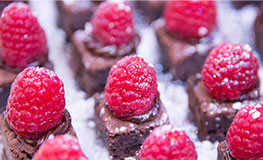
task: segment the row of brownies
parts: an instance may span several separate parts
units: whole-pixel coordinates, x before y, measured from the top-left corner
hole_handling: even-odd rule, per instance
[[[145,2],[136,2],[136,6],[144,9],[145,13],[149,13],[150,21],[154,21],[152,25],[155,31],[159,43],[162,50],[161,61],[165,69],[173,74],[173,79],[180,79],[187,82],[187,90],[189,97],[189,107],[194,117],[194,122],[198,128],[198,135],[201,140],[221,141],[226,139],[227,132],[236,114],[243,106],[248,105],[256,104],[260,102],[258,71],[259,65],[256,58],[253,55],[251,48],[247,45],[224,43],[224,39],[218,39],[220,35],[216,22],[217,10],[216,3],[212,1],[189,1],[181,2],[177,1],[165,2],[157,2],[147,1]],[[79,59],[78,64],[83,64],[82,68],[76,71],[81,74],[75,76],[80,80],[80,84],[90,97],[93,93],[103,91],[106,80],[98,81],[99,77],[103,72],[107,75],[112,65],[116,63],[108,65],[104,65],[111,60],[118,60],[124,56],[136,53],[136,48],[139,43],[140,37],[134,30],[132,8],[126,3],[122,3],[118,4],[119,8],[125,8],[126,13],[122,13],[114,9],[109,2],[99,2],[103,4],[91,2],[97,7],[90,7],[94,9],[89,18],[91,22],[83,23],[80,30],[70,35],[67,34],[73,47],[72,51]],[[97,114],[95,119],[98,127],[103,136],[106,131],[106,141],[110,154],[115,157],[111,149],[115,149],[111,139],[108,135],[107,131],[112,130],[116,127],[116,121],[110,118],[110,122],[100,122],[108,120],[109,116],[104,115],[105,109],[102,109],[104,118],[98,118],[97,116],[100,112],[101,107],[97,107],[104,99],[105,95],[96,95],[96,104],[95,109]],[[113,95],[119,97],[106,100],[108,107],[111,108],[110,103],[113,101],[124,110],[129,107],[122,104],[123,100],[130,99],[122,97],[127,90],[126,86],[133,86],[129,81],[129,85],[120,83],[120,79],[117,78],[120,91]],[[71,26],[70,17],[73,17],[67,5],[73,6],[77,6],[79,2],[74,2],[74,5],[62,2],[58,2],[60,6],[59,13],[60,17],[64,17],[64,23]],[[123,129],[126,133],[130,128],[125,124],[119,126],[118,135]],[[118,118],[124,118],[126,124],[135,121],[129,116],[122,116]],[[156,151],[154,157],[149,148],[149,155],[153,156],[149,158],[166,156]],[[224,145],[227,157],[235,157],[239,158],[235,153],[231,156],[228,148]],[[88,59],[92,59],[95,64],[99,64],[100,69],[96,70]],[[105,112],[112,117],[116,116],[112,108]],[[117,71],[125,77],[128,71],[122,70]],[[89,82],[94,82],[94,78],[97,84],[91,83],[91,87],[95,87],[95,91],[89,88]],[[132,91],[130,94],[131,99],[136,99]],[[120,150],[118,150],[120,155],[126,155]],[[127,147],[130,140],[124,143]],[[95,60],[103,61],[103,65]],[[165,9],[162,17],[162,7]],[[111,79],[111,72],[107,80]],[[113,133],[109,135],[116,135],[115,130]],[[219,157],[224,158],[220,152]],[[138,37],[136,42],[134,37]],[[101,124],[106,126],[101,128]],[[233,2],[234,6],[238,3]],[[133,148],[128,150],[132,152]],[[260,44],[256,46],[260,48]],[[128,110],[132,113],[136,112]],[[250,146],[242,146],[245,148]],[[86,76],[84,73],[86,69]],[[105,89],[107,90],[108,84]]]
[[[152,66],[134,54],[140,38],[134,31],[132,8],[126,3],[116,3],[104,2],[97,8],[90,24],[86,24],[85,31],[78,31],[74,33],[72,39],[73,49],[71,54],[76,60],[76,72],[81,84],[90,96],[97,92],[103,92],[95,95],[95,121],[98,129],[113,159],[123,159],[127,157],[133,157],[141,159],[197,159],[197,155],[194,145],[184,131],[180,131],[169,124],[168,115],[159,97],[157,86],[156,74]],[[27,5],[22,3],[12,3],[3,10],[0,20],[1,46],[1,66],[4,73],[1,79],[10,86],[13,81],[10,93],[7,88],[7,105],[3,106],[4,113],[0,116],[1,134],[4,147],[3,158],[8,159],[61,159],[72,156],[76,159],[86,159],[75,139],[76,135],[72,126],[70,115],[65,108],[64,85],[55,73],[45,68],[29,67],[30,66],[41,66],[53,68],[47,57],[48,50],[44,31]],[[189,105],[197,126],[200,138],[213,141],[227,139],[219,145],[218,159],[255,159],[263,157],[260,149],[262,145],[262,105],[257,103],[260,101],[258,72],[259,64],[248,45],[242,45],[225,43],[214,48],[206,59],[201,74],[196,71],[181,79],[187,79],[188,87]],[[180,44],[181,40],[188,45],[193,43],[184,40],[190,38],[196,38],[207,37],[215,25],[215,3],[211,1],[177,2],[168,2],[165,12],[165,23],[160,27],[161,37],[167,37],[173,40],[158,40],[164,45],[168,43]],[[197,21],[197,25],[189,27],[181,27],[185,24],[190,25],[179,19],[193,15],[198,20],[197,11],[200,6],[204,12],[199,18],[203,21]],[[191,13],[186,16],[184,10],[191,7]],[[171,48],[167,52],[172,52],[176,48]],[[63,135],[65,136],[52,137],[51,135]],[[70,147],[62,147],[67,144]],[[174,22],[179,21],[179,25]]]

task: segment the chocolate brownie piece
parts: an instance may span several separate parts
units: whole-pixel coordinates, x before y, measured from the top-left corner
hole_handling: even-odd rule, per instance
[[[33,156],[36,152],[40,146],[50,135],[54,135],[69,134],[76,137],[75,131],[74,130],[71,124],[71,118],[69,112],[65,110],[62,122],[61,124],[49,131],[39,139],[37,140],[31,140],[22,138],[17,135],[10,127],[6,118],[6,117],[5,113],[0,115],[0,129],[1,139],[3,146],[3,153],[2,157],[5,158],[2,160],[31,160]]]
[[[247,104],[254,103],[258,102],[261,98],[259,92],[260,94],[259,82],[245,94],[241,95],[238,100],[234,101],[222,101],[212,98],[207,91],[201,79],[201,74],[195,74],[197,75],[190,76],[187,81],[187,88],[189,107],[191,111],[193,116],[193,120],[196,125],[198,129],[198,135],[201,140],[220,141],[226,139],[226,134],[238,110],[242,107]]]
[[[136,152],[138,153],[139,150],[146,137],[150,134],[153,129],[157,127],[165,124],[169,124],[169,120],[168,115],[165,108],[161,102],[159,96],[155,99],[155,103],[152,110],[144,115],[135,117],[132,117],[135,119],[119,119],[114,116],[109,110],[106,101],[105,103],[104,93],[95,96],[95,120],[96,126],[108,149],[110,156],[114,159],[119,159],[117,160],[123,159],[127,157],[136,157]]]
[[[217,148],[218,151],[217,160],[235,160],[230,154],[229,147],[226,141],[222,141],[222,143],[221,141]]]
[[[140,41],[140,37],[136,34],[133,38],[130,43],[122,47],[110,46],[104,46],[98,42],[94,42],[90,30],[86,29],[87,30],[80,30],[74,33],[72,37],[72,49],[70,52],[71,58],[73,61],[72,65],[74,70],[75,76],[81,88],[84,89],[89,97],[93,95],[94,93],[99,92],[103,92],[109,72],[111,67],[116,63],[123,57],[127,55],[136,54],[136,49]]]
[[[232,2],[233,6],[237,9],[240,9],[247,5],[252,4],[259,4],[260,2],[261,1],[256,1],[248,0],[244,1],[238,0],[232,0]]]
[[[151,22],[159,18],[163,15],[163,11],[165,6],[166,1],[154,0],[152,1],[136,1],[136,6],[142,10],[149,19],[149,22]]]
[[[156,35],[162,51],[160,58],[161,58],[161,63],[162,63],[164,67],[164,71],[168,71],[172,74],[174,79],[186,80],[188,76],[196,73],[200,72],[203,64],[206,58],[209,51],[216,45],[212,43],[212,36],[209,36],[205,38],[199,42],[193,43],[195,42],[190,42],[176,37],[167,31],[164,25],[164,22],[162,18],[158,20],[153,23],[156,34]]]
[[[0,59],[0,112],[1,114],[5,110],[10,89],[11,89],[11,85],[14,80],[20,71],[24,70],[22,69],[12,68],[8,67],[4,64],[1,61],[1,57]],[[40,58],[39,60],[28,65],[28,67],[31,66],[36,66],[45,67],[49,69],[53,70],[53,64],[49,61],[47,56]]]
[[[254,24],[255,40],[256,46],[262,58],[263,54],[263,4],[261,4],[259,8],[257,16]]]
[[[56,1],[56,5],[58,10],[58,26],[62,28],[65,32],[67,36],[68,40],[70,40],[71,35],[76,31],[80,29],[84,29],[86,21],[90,21],[90,20],[99,3],[99,0],[98,2],[88,1],[67,1],[64,0],[60,1]]]
[[[28,1],[26,0],[21,0],[23,1],[17,0],[4,0],[0,1],[0,12],[8,5],[13,2],[21,2],[28,3]]]

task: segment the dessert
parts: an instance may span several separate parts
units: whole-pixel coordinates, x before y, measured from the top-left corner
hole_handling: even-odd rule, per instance
[[[228,129],[237,111],[246,104],[255,103],[260,100],[260,90],[258,74],[259,65],[258,60],[254,57],[250,47],[248,45],[228,44],[222,44],[210,52],[203,67],[202,74],[199,74],[189,77],[187,81],[187,87],[189,107],[192,113],[194,121],[198,129],[198,135],[201,140],[205,140],[207,139],[211,141],[224,140]]]
[[[259,1],[255,1],[251,0],[241,1],[232,0],[232,2],[233,6],[237,9],[240,9],[247,5],[252,4],[257,4],[261,2]]]
[[[74,0],[70,1],[66,0],[61,0],[63,1],[56,1],[56,5],[58,10],[58,24],[65,32],[67,36],[67,39],[70,40],[71,35],[76,31],[82,29],[84,29],[85,25],[86,22],[90,21],[90,20],[100,1],[80,1]]]
[[[154,1],[136,1],[136,6],[142,10],[149,19],[149,22],[151,22],[161,17],[163,13],[164,7],[166,2],[164,1],[156,0],[152,0]]]
[[[136,54],[136,49],[140,41],[139,35],[134,32],[133,17],[133,12],[131,7],[126,3],[104,2],[98,8],[92,19],[92,22],[86,24],[86,29],[77,31],[73,34],[72,39],[72,49],[71,54],[73,61],[73,69],[75,73],[75,76],[78,81],[80,85],[86,92],[88,96],[92,96],[94,93],[103,91],[110,68],[114,64],[123,57],[127,55]]]
[[[33,160],[68,160],[69,158],[73,160],[88,160],[82,151],[79,144],[77,139],[76,138],[69,135],[62,135],[54,137],[53,137],[44,142],[33,158]]]
[[[71,116],[65,108],[64,88],[63,83],[54,72],[44,68],[30,67],[19,73],[14,82],[13,82],[8,100],[6,111],[0,115],[0,132],[3,149],[2,156],[6,160],[30,160],[43,142],[51,135],[69,134],[75,136],[74,130],[71,124]]]
[[[112,67],[105,88],[105,92],[95,95],[95,121],[97,129],[98,130],[106,145],[110,155],[114,159],[123,159],[127,157],[134,157],[147,136],[149,135],[154,128],[165,124],[169,124],[169,119],[165,108],[160,100],[157,88],[156,74],[153,68],[146,63],[143,59],[136,56],[129,56],[125,57]]]
[[[255,43],[258,50],[261,56],[262,56],[263,52],[263,37],[262,39],[263,33],[263,3],[260,5],[259,6],[258,13],[256,18],[254,26],[255,38]]]
[[[37,18],[33,15],[31,10],[27,4],[21,3],[12,3],[5,8],[2,13],[0,20],[0,40],[1,42],[0,49],[1,47],[0,66],[0,112],[4,112],[11,85],[18,73],[28,66],[43,66],[51,69],[54,67],[48,59],[48,50],[45,33],[44,31],[38,22]]]
[[[215,39],[212,33],[216,25],[216,5],[214,1],[206,1],[175,1],[167,2],[164,13],[164,19],[159,19],[153,23],[156,35],[162,51],[161,56],[161,62],[164,67],[164,71],[168,71],[172,74],[174,79],[186,80],[188,76],[199,72],[209,51],[215,44]],[[200,9],[202,12],[200,15]]]
[[[161,159],[172,160],[176,159],[197,160],[197,152],[196,152],[194,143],[193,143],[184,131],[180,131],[175,127],[171,125],[165,125],[157,128],[150,134],[144,142],[142,146],[142,148],[140,152],[140,160],[157,160]]]
[[[262,104],[255,104],[253,105],[248,105],[244,107],[238,112],[233,121],[227,133],[226,141],[221,142],[218,147],[218,160],[227,160],[248,159],[262,159],[263,157],[262,146],[263,148],[263,138],[261,133],[263,132],[263,109]]]

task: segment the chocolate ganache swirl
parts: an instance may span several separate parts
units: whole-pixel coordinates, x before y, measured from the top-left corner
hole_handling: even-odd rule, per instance
[[[140,37],[136,32],[130,41],[129,42],[118,46],[114,45],[107,45],[100,41],[96,39],[92,33],[92,29],[90,23],[87,23],[85,27],[85,32],[86,34],[84,39],[83,40],[86,47],[89,50],[93,53],[99,56],[109,57],[111,58],[118,57],[122,57],[136,52],[136,49],[140,42]]]

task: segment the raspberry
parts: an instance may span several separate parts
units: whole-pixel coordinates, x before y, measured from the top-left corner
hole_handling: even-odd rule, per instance
[[[228,131],[226,140],[229,146],[231,155],[237,159],[263,159],[263,149],[262,151],[263,145],[263,104],[257,104],[253,105],[248,105],[239,110],[234,119]]]
[[[166,28],[172,33],[184,38],[191,39],[198,39],[206,36],[215,28],[216,24],[216,5],[214,1],[206,0],[191,0],[189,1],[173,1],[167,2],[164,13]]]
[[[28,64],[37,60],[41,57],[47,54],[48,50],[47,46],[46,37],[44,31],[40,25],[37,19],[33,14],[29,6],[23,3],[12,3],[3,9],[2,15],[0,19],[0,39],[1,53],[1,57],[4,62],[11,67],[15,67],[22,68],[26,67]]]
[[[172,125],[165,125],[157,128],[150,134],[144,142],[142,146],[142,148],[140,152],[140,160],[197,160],[197,154],[195,150],[195,146],[194,144],[186,134],[184,131],[178,131],[175,126],[174,128]]]
[[[103,2],[98,8],[92,19],[92,27],[93,35],[99,40],[103,42],[108,45],[120,45],[126,43],[130,41],[134,34],[133,17],[133,11],[131,7],[126,3],[118,2],[120,3],[108,2]]]
[[[80,147],[78,142],[76,138],[69,135],[60,135],[47,140],[41,145],[39,150],[37,152],[33,158],[33,160],[88,160],[85,156]]]
[[[105,97],[109,108],[116,117],[126,117],[137,116],[142,114],[150,110],[154,104],[154,100],[158,93],[157,86],[156,73],[154,69],[150,66],[141,58],[137,56],[128,56],[123,58],[115,65],[111,69],[107,81],[105,89]]]
[[[258,76],[258,72],[259,66],[258,60],[254,57],[250,47],[247,45],[243,46],[238,44],[222,44],[216,48],[211,51],[206,60],[202,72],[203,82],[210,95],[218,99],[225,100],[234,100],[238,98],[242,94],[248,91],[252,87],[256,84]]]
[[[20,136],[26,138],[32,139],[36,139],[40,137],[46,131],[56,126],[61,123],[64,111],[65,105],[64,88],[63,83],[55,73],[45,68],[31,67],[21,72],[16,78],[11,87],[10,95],[8,99],[7,110],[7,119],[12,129]]]

